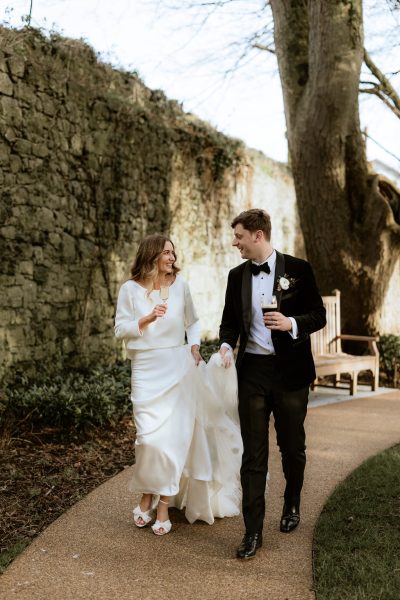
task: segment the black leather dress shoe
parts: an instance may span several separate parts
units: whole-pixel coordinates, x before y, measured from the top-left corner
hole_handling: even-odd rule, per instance
[[[298,525],[300,521],[299,507],[294,505],[288,505],[284,504],[282,515],[280,523],[280,531],[283,532],[288,533],[295,529]]]
[[[246,533],[239,547],[238,546],[236,557],[242,559],[248,559],[253,558],[256,554],[257,549],[262,546],[262,534],[260,533],[250,534]]]

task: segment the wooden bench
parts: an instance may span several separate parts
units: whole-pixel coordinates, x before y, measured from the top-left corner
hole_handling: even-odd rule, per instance
[[[372,372],[371,390],[377,390],[379,379],[379,353],[376,342],[379,338],[375,337],[341,334],[340,301],[340,291],[334,290],[334,295],[322,297],[326,312],[327,323],[325,328],[311,335],[311,341],[316,370],[317,378],[312,387],[325,384],[317,381],[326,376],[334,376],[333,386],[338,387],[338,383],[344,383],[340,376],[345,373],[350,374],[350,394],[353,395],[357,393],[358,376],[360,372],[368,370]],[[342,340],[368,342],[370,354],[361,356],[352,355],[342,352],[341,344]]]

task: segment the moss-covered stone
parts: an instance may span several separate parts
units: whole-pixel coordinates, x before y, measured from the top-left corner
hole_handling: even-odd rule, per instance
[[[189,206],[197,207],[193,215],[193,228],[203,218],[212,223],[214,210],[227,199],[227,173],[233,180],[242,152],[240,144],[220,134],[191,115],[186,115],[175,101],[168,101],[163,92],[148,90],[136,75],[117,71],[97,61],[95,53],[84,43],[55,36],[50,38],[31,28],[21,31],[0,28],[0,145],[1,223],[0,310],[4,317],[0,324],[0,337],[5,340],[0,358],[0,374],[10,365],[32,368],[41,360],[60,366],[61,362],[82,364],[108,362],[122,351],[113,338],[113,312],[118,288],[128,270],[138,242],[146,233],[171,230],[172,219],[179,223],[184,213],[172,214],[175,196],[183,194]]]

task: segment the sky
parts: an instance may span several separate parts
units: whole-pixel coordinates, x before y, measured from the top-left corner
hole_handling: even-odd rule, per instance
[[[287,148],[282,95],[275,57],[267,52],[254,49],[242,59],[242,67],[236,68],[237,58],[243,50],[239,43],[261,26],[260,9],[265,0],[237,0],[226,3],[224,11],[212,13],[206,20],[203,11],[168,8],[179,5],[179,0],[0,0],[0,21],[18,27],[29,12],[32,1],[32,25],[61,33],[67,37],[84,39],[98,52],[102,60],[122,69],[137,72],[147,86],[153,89],[162,89],[170,99],[179,100],[185,111],[194,113],[227,135],[242,139],[246,145],[263,151],[267,156],[280,161],[287,161]],[[366,47],[385,74],[400,71],[400,11],[387,9],[389,0],[365,0]],[[370,160],[379,159],[400,173],[400,121],[374,96],[362,94],[360,101],[361,126],[368,132],[367,153]],[[398,74],[391,80],[399,92],[400,78]]]

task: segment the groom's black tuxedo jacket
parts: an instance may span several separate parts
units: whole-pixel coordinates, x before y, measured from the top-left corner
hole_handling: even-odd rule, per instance
[[[276,259],[274,289],[278,304],[278,311],[286,316],[294,317],[298,326],[298,338],[294,340],[288,332],[275,331],[271,332],[277,360],[277,368],[281,374],[281,383],[286,390],[295,390],[309,385],[315,378],[315,368],[311,351],[310,334],[324,327],[326,323],[325,309],[318,291],[312,269],[308,262],[276,251]],[[240,336],[240,344],[236,364],[239,373],[249,334],[252,311],[252,286],[251,261],[247,261],[229,272],[224,308],[220,328],[220,343],[226,342],[234,349]],[[284,276],[291,282],[288,290],[278,290],[279,279]]]

